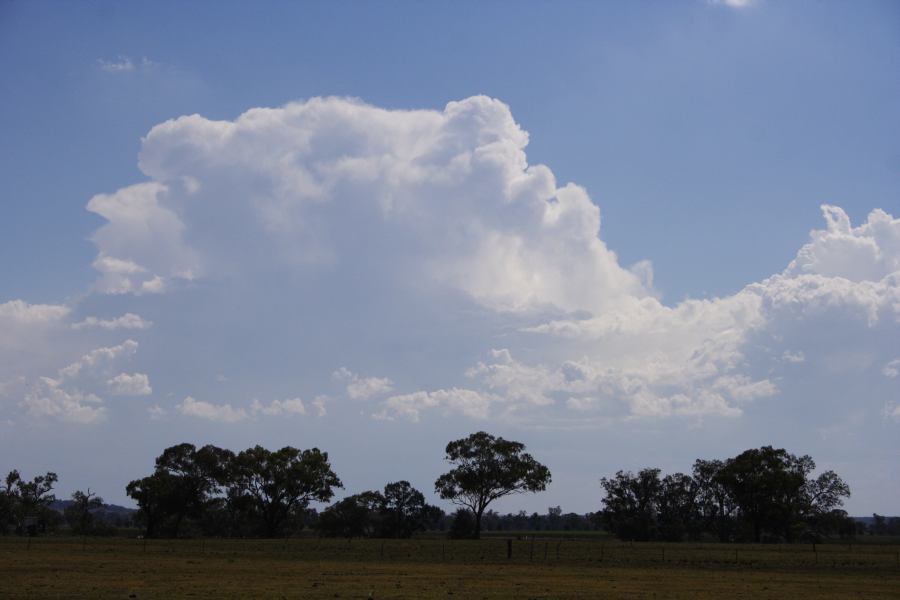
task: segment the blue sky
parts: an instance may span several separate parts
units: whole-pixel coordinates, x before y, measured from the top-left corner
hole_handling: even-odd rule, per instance
[[[900,9],[894,2],[696,2],[86,3],[0,2],[0,306],[0,408],[0,454],[25,471],[56,468],[66,490],[89,486],[120,502],[126,481],[143,473],[162,446],[186,440],[239,446],[286,443],[330,449],[349,492],[405,477],[427,492],[439,471],[442,443],[480,428],[523,440],[559,474],[549,492],[508,507],[596,510],[600,478],[620,468],[688,469],[691,461],[773,442],[844,474],[854,491],[851,513],[897,512],[900,393],[896,267],[900,258]],[[215,123],[233,122],[233,141],[220,141]],[[251,123],[242,113],[290,104]],[[423,176],[415,153],[435,161]],[[511,186],[525,186],[519,197],[500,198]],[[337,151],[360,161],[350,167],[334,157]],[[491,142],[489,162],[473,162]],[[172,118],[202,116],[154,129]],[[450,160],[451,146],[470,166]]]

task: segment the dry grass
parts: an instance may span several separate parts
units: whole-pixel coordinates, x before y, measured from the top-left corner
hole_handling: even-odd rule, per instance
[[[619,544],[568,540],[560,543],[558,560],[555,541],[515,542],[511,561],[506,559],[506,541],[446,542],[441,540],[387,541],[319,541],[314,539],[285,541],[159,541],[113,540],[36,539],[29,545],[21,538],[0,538],[0,599],[129,598],[301,599],[368,598],[370,591],[375,599],[561,599],[565,598],[644,599],[849,599],[900,598],[900,570],[897,546],[819,546],[814,553],[809,546],[762,547],[709,545]]]

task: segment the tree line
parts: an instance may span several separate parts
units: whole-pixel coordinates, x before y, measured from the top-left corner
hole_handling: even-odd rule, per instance
[[[312,502],[329,502],[342,483],[331,467],[327,454],[316,448],[302,451],[289,446],[274,451],[258,446],[237,453],[211,445],[198,448],[186,442],[166,449],[155,461],[154,473],[129,483],[125,491],[138,505],[137,519],[149,537],[165,536],[180,537],[186,526],[199,535],[237,537],[284,537],[310,526],[323,536],[411,537],[415,532],[446,527],[446,516],[440,508],[426,504],[424,494],[405,481],[390,482],[380,490],[351,495],[327,507],[321,513],[309,507]],[[490,502],[510,494],[544,490],[551,479],[549,470],[524,451],[525,445],[481,432],[448,443],[445,458],[453,467],[435,481],[435,493],[471,512],[471,519],[455,518],[449,528],[452,534],[479,538],[483,516]]]
[[[320,511],[310,505],[329,502],[343,485],[331,466],[327,453],[315,448],[303,450],[288,446],[274,451],[258,446],[237,453],[210,444],[199,448],[186,442],[162,450],[150,475],[129,482],[125,492],[138,504],[131,523],[149,537],[284,537],[312,528],[320,536],[406,538],[422,531],[442,531],[451,537],[478,538],[483,530],[571,530],[604,529],[625,540],[801,541],[833,535],[853,536],[865,530],[865,525],[848,517],[841,507],[851,490],[833,470],[812,478],[815,464],[810,456],[797,456],[770,446],[749,450],[726,460],[696,460],[691,473],[664,474],[651,467],[634,473],[625,470],[599,481],[604,492],[601,511],[584,515],[563,514],[560,507],[550,508],[546,515],[520,513],[501,515],[488,508],[497,499],[510,495],[544,490],[551,480],[550,470],[527,453],[521,443],[479,432],[447,444],[444,455],[451,468],[435,480],[434,493],[460,507],[452,515],[426,502],[424,494],[404,480],[387,483],[383,488],[348,496]],[[0,532],[35,534],[64,520],[75,534],[98,534],[110,532],[102,499],[90,491],[76,491],[64,505],[61,517],[50,505],[60,506],[51,491],[58,478],[52,471],[27,481],[13,470],[0,487]],[[871,532],[890,533],[900,524],[900,520],[874,516]]]
[[[721,541],[814,541],[830,535],[854,536],[858,525],[840,508],[850,493],[849,486],[832,470],[813,478],[815,463],[809,455],[796,456],[783,449],[765,447],[747,450],[734,457],[723,460],[695,460],[691,474],[678,473],[662,476],[659,468],[645,468],[636,473],[621,470],[612,477],[600,479],[604,491],[603,508],[597,516],[605,527],[622,539],[639,541],[658,540],[666,541],[699,540],[705,537],[714,537]]]

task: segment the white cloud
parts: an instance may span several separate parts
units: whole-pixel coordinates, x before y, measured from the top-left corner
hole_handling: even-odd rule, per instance
[[[263,405],[258,399],[253,399],[251,406],[251,412],[254,414],[261,414],[269,416],[275,416],[283,414],[293,414],[306,415],[306,408],[303,402],[300,398],[292,398],[294,399],[274,400],[267,405]]]
[[[135,64],[128,56],[120,55],[116,59],[110,60],[99,59],[98,64],[99,68],[104,71],[110,73],[123,73],[135,71]]]
[[[782,363],[861,377],[877,355],[895,344],[899,320],[900,276],[895,258],[900,255],[900,220],[874,210],[865,225],[853,229],[842,210],[824,205],[828,230],[811,232],[811,242],[803,247],[785,272],[749,286],[733,296],[708,300],[688,300],[669,308],[653,297],[636,298],[595,317],[552,321],[524,329],[528,332],[567,340],[583,354],[550,365],[526,364],[514,359],[509,349],[492,351],[492,362],[482,362],[466,372],[483,390],[506,399],[500,414],[559,404],[571,410],[629,417],[701,416],[705,415],[740,416],[750,403],[779,394],[778,378],[771,375]],[[440,406],[426,392],[395,400],[395,411],[419,418],[423,410]],[[856,244],[869,249],[852,259],[839,249]],[[889,377],[897,370],[892,361],[881,372]]]
[[[346,390],[347,394],[351,399],[358,400],[364,400],[374,396],[381,395],[390,392],[393,388],[393,382],[389,378],[367,377],[362,377],[344,367],[341,367],[331,375],[335,380],[346,383]]]
[[[409,394],[393,396],[384,401],[382,410],[372,416],[377,419],[393,419],[396,415],[415,422],[420,420],[421,414],[424,410],[433,409],[440,409],[446,412],[456,412],[477,419],[484,419],[488,417],[491,404],[502,401],[499,397],[469,389],[452,388],[432,391],[420,391]]]
[[[464,301],[496,319],[516,319],[520,342],[467,370],[465,386],[416,384],[421,392],[397,394],[383,402],[384,414],[419,418],[427,409],[543,419],[554,410],[600,411],[621,418],[697,415],[739,416],[759,400],[778,396],[788,366],[799,376],[830,364],[830,373],[862,378],[871,365],[892,358],[883,355],[900,320],[900,220],[876,209],[856,228],[839,207],[822,206],[827,227],[814,231],[785,270],[727,297],[664,304],[652,290],[653,268],[646,260],[626,269],[600,237],[601,214],[584,189],[572,184],[558,185],[550,168],[526,162],[527,133],[518,126],[505,103],[477,96],[434,110],[392,111],[341,98],[317,98],[273,109],[252,109],[232,121],[213,121],[194,114],[156,125],[143,140],[139,166],[151,181],[93,197],[87,207],[108,220],[92,238],[97,247],[98,291],[121,294],[175,291],[187,280],[222,285],[225,294],[263,288],[308,296],[322,284],[326,296],[364,310],[367,327],[379,327],[386,307],[367,300],[371,290],[388,289],[397,311],[431,316],[421,321],[439,323],[450,301],[457,310]],[[343,367],[334,373],[350,398],[365,399],[395,391],[392,379],[360,376]],[[521,341],[528,334],[536,345],[547,345],[539,360]],[[421,306],[419,298],[449,298],[447,305]],[[381,336],[404,336],[384,325]],[[353,333],[343,343],[355,344]]]
[[[88,202],[87,209],[110,221],[93,233],[92,240],[102,249],[92,266],[102,274],[96,285],[98,291],[111,294],[152,294],[165,292],[169,281],[192,280],[198,267],[197,258],[184,245],[182,238],[184,226],[178,215],[164,204],[169,192],[168,187],[156,182],[147,182],[126,187],[113,194],[98,194]]]
[[[159,64],[144,56],[140,60],[134,59],[126,55],[119,55],[114,59],[110,60],[100,59],[97,62],[98,67],[106,73],[117,74],[131,73],[141,71],[145,72],[153,70],[160,66]]]
[[[622,268],[598,236],[600,214],[583,189],[573,185],[557,187],[552,172],[544,166],[527,166],[524,149],[528,139],[503,103],[483,96],[449,103],[443,111],[388,111],[343,98],[314,99],[276,109],[252,109],[233,122],[208,120],[194,114],[155,126],[144,140],[139,165],[154,181],[94,197],[87,207],[109,221],[92,237],[100,252],[94,266],[102,273],[97,289],[110,293],[142,293],[157,277],[161,283],[152,291],[163,291],[180,279],[238,277],[255,271],[256,264],[332,266],[351,257],[364,238],[374,247],[390,249],[399,234],[407,245],[401,254],[386,256],[381,265],[459,291],[496,310],[522,312],[551,306],[564,310],[604,310],[628,297],[648,295],[649,265],[644,263],[632,270]],[[367,220],[366,232],[348,229],[343,222],[352,214]]]
[[[249,416],[246,410],[242,408],[235,409],[229,404],[214,404],[209,402],[197,400],[188,395],[178,407],[179,410],[182,414],[207,420],[226,423],[235,423],[247,419]]]
[[[84,355],[80,359],[61,369],[59,374],[68,379],[88,374],[104,373],[108,371],[117,360],[123,357],[129,357],[135,354],[139,346],[136,341],[130,339],[117,346],[97,348]]]
[[[313,399],[311,404],[315,407],[317,416],[319,417],[323,417],[327,415],[326,404],[328,400],[327,396],[320,395]]]
[[[566,389],[567,383],[561,370],[549,370],[543,367],[530,368],[514,360],[508,348],[491,351],[495,363],[481,363],[467,371],[467,377],[474,379],[479,379],[485,387],[493,392],[498,392],[508,399],[534,405],[545,405],[553,402],[547,395],[548,391]]]
[[[106,382],[108,390],[114,395],[125,396],[135,396],[150,395],[152,392],[148,376],[142,373],[135,373],[131,374],[125,373],[120,373]]]
[[[138,315],[131,313],[127,313],[121,316],[111,319],[102,319],[92,316],[87,317],[83,320],[72,325],[72,328],[76,330],[94,328],[98,328],[112,331],[120,329],[133,330],[142,330],[149,329],[153,324],[152,322],[144,319]]]
[[[737,9],[742,9],[747,8],[757,3],[757,0],[707,0],[707,3],[713,5],[721,5]]]
[[[158,405],[154,405],[147,408],[148,415],[151,420],[162,420],[167,415],[167,411],[163,408]]]
[[[30,304],[21,300],[12,300],[0,304],[0,323],[5,327],[17,324],[37,325],[57,323],[69,315],[70,309],[64,305]]]
[[[102,404],[102,399],[92,393],[86,393],[76,390],[67,390],[63,388],[61,380],[42,376],[25,395],[22,404],[32,416],[41,417],[54,417],[66,421],[81,424],[93,424],[104,420],[106,416],[106,409]]]
[[[0,380],[27,375],[32,375],[66,353],[71,346],[65,334],[67,320],[72,311],[68,306],[48,304],[32,304],[18,299],[0,303]]]
[[[885,377],[892,379],[897,378],[900,373],[900,358],[893,360],[886,363],[881,372]]]
[[[785,271],[785,275],[794,276],[805,274],[821,275],[831,278],[843,278],[854,282],[879,281],[891,274],[900,271],[900,227],[897,220],[880,209],[873,210],[868,216],[866,223],[854,228],[847,214],[839,207],[824,204],[822,208],[828,228],[811,232],[811,240],[803,246]]]
[[[787,350],[782,353],[782,360],[788,363],[797,364],[805,362],[805,355],[801,352],[792,352]]]
[[[31,417],[42,418],[47,417],[78,424],[91,424],[103,421],[108,416],[102,395],[108,392],[117,395],[143,395],[151,392],[148,375],[138,373],[132,374],[120,373],[114,376],[120,363],[131,358],[137,350],[139,344],[132,340],[127,340],[120,345],[96,348],[84,354],[77,360],[59,369],[55,377],[41,376],[29,377],[21,376],[0,386],[0,398],[18,398],[17,405],[23,408]],[[71,332],[71,326],[64,329]]]

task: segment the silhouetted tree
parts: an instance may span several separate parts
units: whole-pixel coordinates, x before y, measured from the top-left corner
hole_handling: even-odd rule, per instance
[[[166,518],[176,510],[177,501],[172,499],[177,498],[177,491],[178,483],[174,476],[164,471],[158,471],[149,476],[129,482],[126,487],[126,494],[138,503],[137,523],[144,526],[146,536],[152,538],[161,535]]]
[[[464,508],[459,508],[453,513],[450,527],[448,533],[448,537],[452,539],[464,539],[473,538],[475,531],[475,519],[471,510]]]
[[[229,471],[235,456],[229,451],[210,445],[197,449],[193,444],[183,443],[165,449],[155,461],[155,470],[152,476],[133,481],[126,487],[126,492],[139,504],[140,518],[147,527],[148,537],[161,533],[160,528],[164,527],[173,537],[178,537],[185,519],[202,519],[210,505],[219,502],[217,496],[229,480]]]
[[[739,510],[740,517],[756,542],[761,541],[764,532],[774,536],[780,536],[790,542],[795,538],[795,525],[807,509],[806,485],[808,473],[816,467],[810,456],[797,457],[784,450],[766,446],[761,448],[747,450],[735,457],[727,460],[718,475],[718,479],[729,492]]]
[[[524,444],[493,436],[483,431],[447,444],[445,460],[455,466],[449,472],[442,475],[435,481],[435,491],[442,498],[471,510],[475,521],[473,536],[476,540],[480,537],[482,516],[488,504],[501,497],[517,493],[544,491],[551,479],[550,470],[524,451]]]
[[[736,509],[731,495],[720,479],[719,474],[724,466],[724,462],[720,460],[707,460],[697,459],[693,466],[693,479],[697,489],[696,504],[697,517],[700,522],[701,529],[715,533],[721,542],[727,542],[731,537],[733,530],[733,522]]]
[[[692,476],[678,473],[660,478],[659,469],[645,469],[636,474],[620,471],[612,478],[600,480],[605,492],[600,520],[611,531],[623,539],[677,541],[687,536],[696,540],[705,532],[714,533],[721,541],[742,540],[782,539],[789,542],[800,539],[815,540],[830,534],[853,535],[855,526],[840,508],[851,490],[832,470],[811,479],[815,464],[810,456],[796,456],[784,450],[766,447],[748,450],[728,460],[696,460]]]
[[[677,473],[663,477],[660,485],[657,506],[657,525],[659,538],[665,541],[681,541],[686,535],[694,539],[699,538],[700,532],[696,508],[697,486],[692,477],[682,473]]]
[[[16,484],[20,479],[20,473],[16,470],[12,470],[4,479],[0,488],[0,535],[6,535],[10,528],[15,528],[16,524],[16,515],[19,503],[18,492]]]
[[[56,500],[55,496],[51,493],[58,478],[54,472],[48,472],[43,475],[36,476],[30,481],[24,480],[14,470],[13,482],[16,488],[15,498],[16,502],[13,511],[14,519],[18,531],[32,535],[43,529],[50,523],[58,522],[58,515],[48,507]]]
[[[422,531],[431,525],[438,527],[443,516],[443,511],[426,503],[423,494],[410,485],[406,480],[386,484],[383,492],[369,491],[347,497],[329,507],[319,515],[316,527],[321,535],[335,537],[378,537],[407,538],[417,531]]]
[[[383,502],[381,511],[383,515],[382,529],[383,535],[388,537],[409,538],[414,532],[425,530],[429,507],[422,493],[410,485],[408,481],[403,480],[387,484],[382,494]]]
[[[275,537],[281,534],[283,524],[293,515],[306,509],[310,501],[328,502],[333,495],[333,489],[343,486],[328,462],[328,455],[317,448],[302,451],[292,447],[286,447],[273,452],[258,445],[236,455],[230,472],[232,495],[235,499],[246,499],[261,521],[263,536]]]
[[[382,510],[384,503],[384,498],[379,492],[368,491],[347,497],[325,509],[319,516],[316,527],[320,534],[329,537],[344,537],[349,539],[355,537],[375,537],[382,528]]]
[[[661,487],[660,470],[655,468],[642,469],[637,475],[629,471],[618,471],[613,478],[601,478],[601,484],[606,494],[603,500],[604,507],[601,513],[601,519],[607,529],[622,539],[640,541],[655,539],[657,532],[657,506]]]
[[[64,516],[73,533],[80,534],[86,534],[91,532],[93,526],[94,518],[93,511],[103,506],[103,500],[95,494],[88,488],[86,492],[76,491],[71,496],[72,503],[64,508]]]
[[[445,519],[446,515],[440,507],[428,504],[426,504],[423,516],[423,528],[427,531],[443,531],[445,528]]]
[[[226,482],[228,467],[234,455],[230,452],[210,445],[197,450],[193,444],[185,443],[166,448],[156,460],[156,473],[166,473],[171,476],[172,485],[167,505],[174,517],[174,536],[177,537],[183,520],[187,517],[196,519],[201,517],[208,504],[219,491],[219,485]]]

